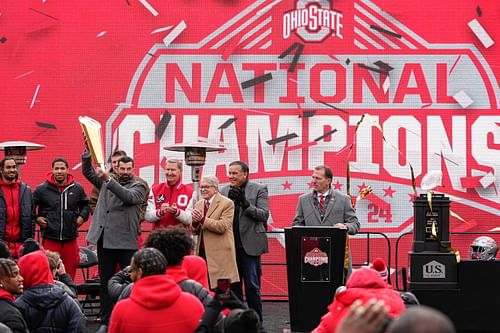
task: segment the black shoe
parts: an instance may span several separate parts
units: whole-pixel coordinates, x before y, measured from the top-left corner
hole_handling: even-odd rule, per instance
[[[95,332],[98,333],[107,333],[108,331],[108,325],[103,325],[105,324],[101,325],[100,325],[99,329]]]

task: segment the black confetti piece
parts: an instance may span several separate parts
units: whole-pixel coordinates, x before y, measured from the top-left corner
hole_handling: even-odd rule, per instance
[[[349,65],[351,61],[350,60],[348,57],[345,62],[347,66],[348,65]]]
[[[377,31],[384,33],[397,38],[402,38],[402,36],[401,35],[389,30],[387,30],[375,25],[370,25],[370,28]]]
[[[37,126],[47,129],[57,129],[55,125],[50,123],[46,123],[37,121],[35,122]]]
[[[482,15],[482,11],[479,5],[476,7],[476,12],[479,17],[483,16]]]
[[[360,67],[364,68],[368,70],[382,74],[382,73],[386,74],[387,72],[378,68],[373,67],[358,63],[357,65]]]
[[[2,44],[6,42],[7,40],[7,39],[5,36],[1,38],[0,41]]]
[[[165,111],[155,132],[159,139],[160,138],[161,138],[167,128],[172,116],[171,115],[168,111]]]
[[[256,85],[267,81],[272,80],[272,73],[267,73],[267,74],[242,82],[241,85],[242,89],[245,89]]]
[[[55,20],[58,20],[58,18],[52,16],[37,10],[33,8],[28,8],[31,10],[37,13],[45,16]]]
[[[386,72],[389,72],[395,69],[388,64],[380,60],[374,63],[374,64],[380,68],[382,70]]]
[[[267,144],[270,145],[274,145],[278,143],[283,142],[297,137],[299,136],[295,133],[290,133],[292,134],[289,134],[279,137],[266,141]]]
[[[224,123],[220,125],[218,129],[225,129],[231,125],[231,124],[237,120],[237,118],[229,118],[229,119],[224,122]]]
[[[313,117],[317,111],[315,110],[307,110],[302,112],[304,113],[301,115],[299,115],[299,119],[301,117],[306,118]]]
[[[347,114],[348,114],[348,112],[341,108],[339,108],[335,106],[330,104],[323,101],[319,101],[320,103],[325,105],[329,107],[344,113]]]
[[[299,59],[303,51],[304,47],[304,45],[300,43],[296,42],[291,46],[280,54],[278,58],[282,59],[292,52],[296,47],[298,49],[295,53],[289,68],[287,72],[294,72]]]
[[[330,136],[336,132],[337,132],[337,129],[334,129],[330,131],[325,133],[321,136],[313,140],[315,141],[316,141],[316,142],[321,140]]]

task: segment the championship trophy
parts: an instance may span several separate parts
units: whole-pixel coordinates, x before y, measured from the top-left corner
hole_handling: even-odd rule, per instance
[[[82,128],[87,147],[94,161],[101,169],[105,170],[105,161],[102,142],[101,135],[101,124],[97,121],[87,116],[80,116],[79,121]]]

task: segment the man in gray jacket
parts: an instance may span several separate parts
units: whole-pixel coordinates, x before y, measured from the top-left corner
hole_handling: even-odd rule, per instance
[[[112,303],[108,295],[107,287],[108,281],[115,273],[117,264],[122,268],[128,265],[134,253],[138,248],[138,237],[141,207],[147,193],[146,186],[134,178],[134,160],[126,155],[119,160],[116,179],[99,167],[94,170],[92,166],[90,153],[86,150],[82,156],[82,170],[85,177],[95,186],[101,190],[87,237],[88,242],[97,245],[98,259],[98,266],[101,286],[100,290],[101,312],[101,326],[97,332],[101,333],[106,332],[112,309]]]
[[[230,184],[221,189],[221,194],[228,197],[233,200],[235,207],[233,222],[233,228],[236,251],[236,256],[239,276],[245,287],[245,297],[249,307],[257,312],[262,323],[261,278],[262,273],[261,262],[261,255],[268,252],[268,242],[266,232],[267,222],[269,215],[269,205],[268,190],[266,186],[248,180],[249,170],[248,165],[241,161],[235,161],[229,164],[229,169],[228,176]],[[243,301],[243,294],[241,282],[232,284],[232,291]]]

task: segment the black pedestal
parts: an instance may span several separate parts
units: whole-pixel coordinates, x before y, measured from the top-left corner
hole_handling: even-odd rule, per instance
[[[432,252],[428,251],[426,252],[412,252],[409,254],[410,268],[410,289],[458,289],[457,264],[455,253]]]
[[[497,310],[500,309],[500,285],[497,280],[500,275],[500,261],[462,261],[458,266],[458,280],[459,282],[457,290],[423,290],[415,289],[411,290],[417,297],[421,303],[435,308],[446,314],[454,323],[458,332],[477,333],[491,333],[500,331],[500,317]]]
[[[328,311],[327,307],[332,301],[336,289],[343,284],[346,231],[329,227],[294,227],[285,229],[286,252],[290,318],[290,324],[292,331],[303,332],[309,332],[318,325],[322,316]]]

